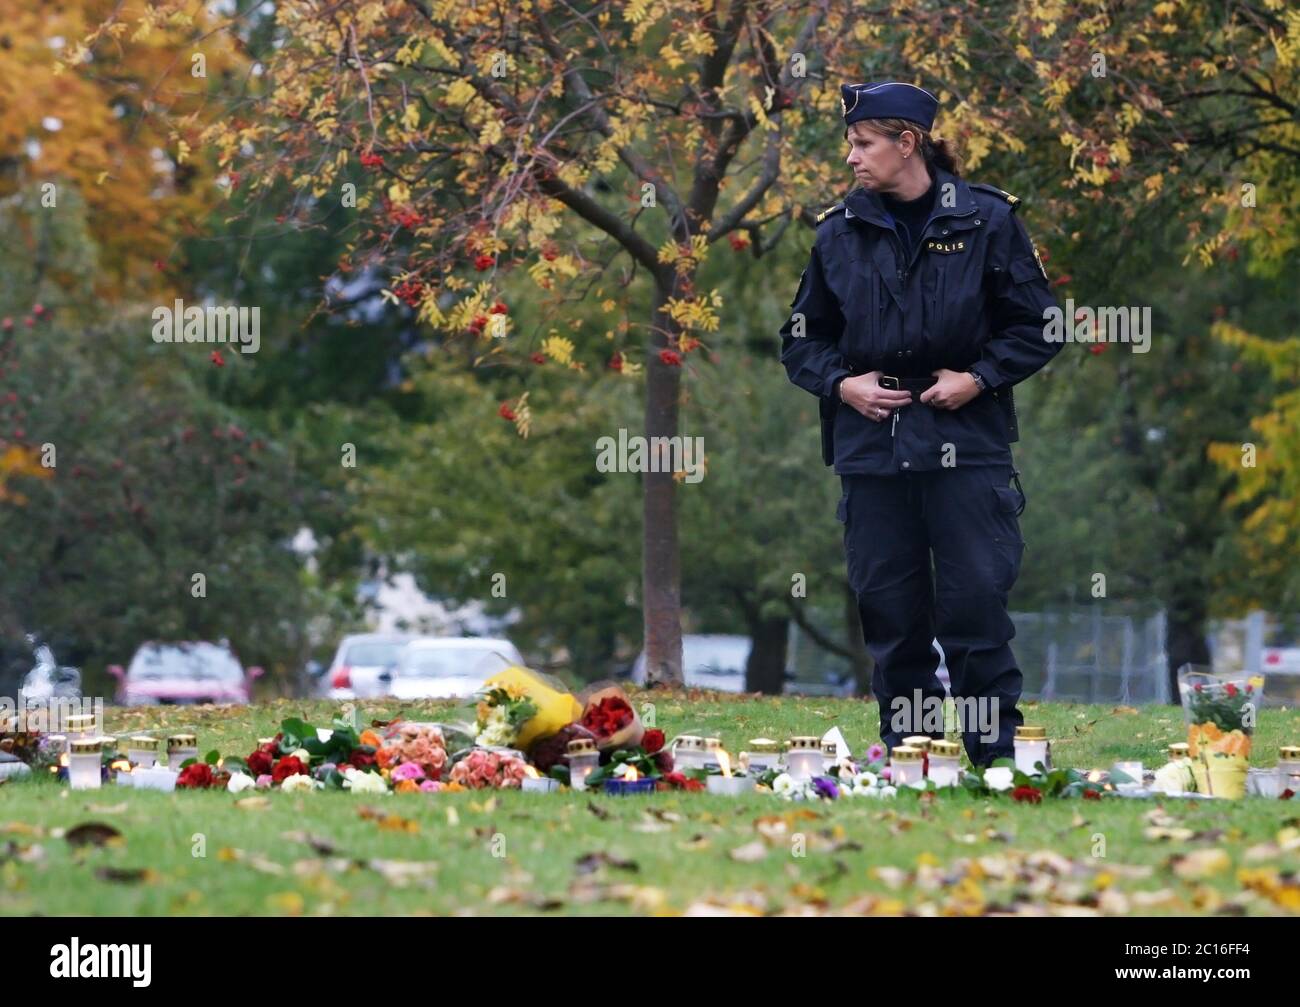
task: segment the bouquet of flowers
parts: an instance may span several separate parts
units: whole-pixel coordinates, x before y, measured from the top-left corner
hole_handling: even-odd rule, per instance
[[[475,744],[487,747],[514,747],[524,725],[538,714],[538,707],[520,684],[506,684],[489,687],[477,693]]]
[[[1247,772],[1258,708],[1262,700],[1264,681],[1262,676],[1216,674],[1209,668],[1187,664],[1178,673],[1180,698],[1188,728],[1189,755],[1197,792],[1233,798],[1244,796]]]
[[[598,748],[603,751],[632,748],[641,743],[645,730],[624,691],[616,686],[609,686],[595,690],[589,694],[579,723],[596,737]]]
[[[527,763],[518,757],[481,749],[474,749],[451,768],[450,782],[468,789],[519,789],[527,774]]]
[[[440,780],[448,759],[444,734],[436,725],[400,722],[389,727],[376,752],[376,761],[382,772],[387,772],[390,779],[415,781],[418,785],[424,781],[435,782]]]

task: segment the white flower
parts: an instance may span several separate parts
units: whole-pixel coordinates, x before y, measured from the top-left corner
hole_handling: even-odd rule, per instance
[[[485,747],[495,746],[504,747],[510,746],[514,740],[514,733],[508,721],[503,719],[498,721],[490,717],[485,729],[476,736],[476,744]]]
[[[876,786],[878,781],[876,775],[868,771],[864,771],[854,776],[853,783],[855,788],[870,788]]]
[[[775,777],[772,783],[773,792],[780,795],[785,795],[794,789],[795,785],[792,777],[787,773],[782,773]]]
[[[896,787],[890,785],[880,788],[880,797],[884,799],[891,799],[896,797],[897,791]]]
[[[349,766],[343,773],[344,779],[343,787],[350,790],[354,793],[388,793],[387,783],[380,774],[366,772]]]
[[[309,776],[305,774],[296,774],[286,778],[280,785],[282,791],[286,792],[309,791],[316,789],[316,782]]]
[[[1166,764],[1155,772],[1152,789],[1170,795],[1191,791],[1195,790],[1195,783],[1189,760],[1179,759]]]
[[[299,748],[291,753],[292,756],[298,758],[305,765],[310,762],[310,755],[305,748]]]
[[[233,772],[227,786],[228,793],[236,794],[245,790],[255,788],[256,782],[252,776],[239,772]]]
[[[984,772],[983,780],[992,790],[1003,791],[1011,789],[1013,785],[1013,773],[1010,767],[989,767]]]

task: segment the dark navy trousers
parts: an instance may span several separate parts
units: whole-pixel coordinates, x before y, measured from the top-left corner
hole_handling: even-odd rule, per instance
[[[1008,595],[1019,573],[1024,546],[1017,515],[1025,503],[1011,464],[992,464],[883,475],[841,474],[842,495],[837,516],[842,522],[849,580],[857,599],[866,646],[875,663],[872,685],[880,710],[882,741],[891,748],[908,734],[944,735],[921,716],[945,695],[936,673],[939,657],[931,642],[937,637],[944,650],[954,698],[961,699],[958,712],[974,710],[969,698],[977,698],[985,726],[995,728],[996,740],[985,741],[975,715],[963,719],[964,747],[974,766],[986,765],[996,758],[1013,756],[1014,729],[1023,721],[1017,706],[1024,681],[1009,643],[1016,632],[1007,611]],[[907,724],[898,731],[900,710]]]

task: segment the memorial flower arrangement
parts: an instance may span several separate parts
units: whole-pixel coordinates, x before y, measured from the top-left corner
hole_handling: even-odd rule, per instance
[[[449,781],[467,789],[519,789],[524,778],[528,775],[526,762],[518,757],[482,749],[474,749],[452,767]]]
[[[388,772],[389,778],[401,781],[439,781],[448,761],[448,756],[445,737],[441,729],[433,725],[400,722],[388,726],[383,738],[375,738],[379,743],[376,749],[376,763],[382,772]],[[400,768],[401,775],[393,777]]]
[[[1182,667],[1178,674],[1180,699],[1188,729],[1190,767],[1196,792],[1225,797],[1238,798],[1245,795],[1248,764],[1258,709],[1262,699],[1264,679],[1261,675],[1219,674],[1206,667],[1188,664]],[[1166,775],[1172,779],[1172,770]]]
[[[523,728],[540,710],[522,685],[511,683],[488,688],[478,693],[478,701],[475,708],[477,725],[475,744],[487,747],[515,747]]]

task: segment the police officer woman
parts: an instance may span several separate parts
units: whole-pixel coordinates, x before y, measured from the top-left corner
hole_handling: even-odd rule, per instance
[[[871,687],[880,706],[881,738],[891,748],[908,734],[943,736],[936,636],[943,647],[968,756],[977,767],[1011,755],[1023,678],[1009,643],[1015,632],[1006,607],[1025,549],[1017,518],[1025,503],[1009,445],[1018,439],[1012,387],[1045,365],[1064,344],[1046,340],[1044,311],[1057,305],[1037,251],[1015,212],[1020,200],[995,187],[964,181],[949,146],[929,134],[939,102],[926,89],[899,81],[842,86],[842,111],[856,188],[818,216],[815,241],[782,334],[781,359],[791,381],[820,399],[823,459],[842,478],[840,505],[849,580],[857,599],[865,642],[875,664]]]

